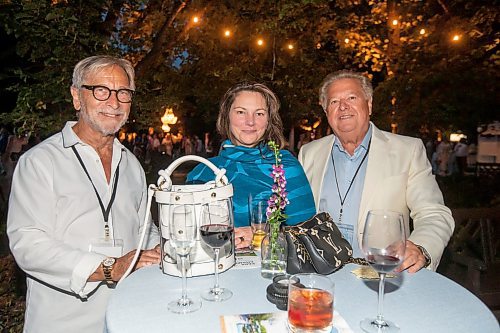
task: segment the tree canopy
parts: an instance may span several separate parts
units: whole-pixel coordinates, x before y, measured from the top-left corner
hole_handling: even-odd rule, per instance
[[[374,103],[374,121],[386,130],[396,123],[401,134],[423,135],[436,129],[473,131],[478,123],[492,121],[496,116],[499,103],[495,93],[499,62],[498,1],[462,0],[443,1],[397,0],[376,1],[372,0],[257,0],[245,1],[231,0],[209,1],[152,0],[134,1],[10,0],[0,4],[0,16],[4,32],[11,42],[0,54],[0,59],[15,51],[15,62],[5,63],[0,75],[0,85],[16,94],[17,100],[12,110],[3,110],[2,120],[25,130],[45,134],[58,130],[66,120],[74,118],[69,91],[72,69],[77,62],[87,56],[106,53],[127,57],[136,67],[138,92],[130,122],[137,128],[161,125],[159,120],[166,106],[173,106],[187,132],[199,133],[211,130],[218,112],[218,100],[232,84],[244,80],[260,81],[268,85],[280,96],[282,104],[281,114],[287,128],[324,118],[318,103],[317,89],[322,79],[330,72],[345,68],[361,71],[370,76],[376,87]],[[262,38],[262,46],[257,45],[257,38]]]

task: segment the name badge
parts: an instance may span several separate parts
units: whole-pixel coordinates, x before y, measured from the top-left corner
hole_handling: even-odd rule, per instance
[[[354,226],[349,224],[337,224],[337,226],[339,229],[342,235],[351,245],[353,244]]]
[[[97,239],[92,239],[89,245],[89,252],[93,252],[105,255],[109,257],[113,257],[118,258],[123,255],[123,239],[111,239],[99,238]]]

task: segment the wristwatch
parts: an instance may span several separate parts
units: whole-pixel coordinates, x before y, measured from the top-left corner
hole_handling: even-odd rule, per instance
[[[105,279],[106,283],[109,287],[114,286],[114,282],[112,279],[111,273],[114,265],[116,261],[116,259],[112,257],[106,257],[102,262],[102,266]]]
[[[424,256],[426,260],[424,267],[425,268],[429,266],[431,262],[431,257],[427,250],[422,246],[420,245],[416,245],[419,250],[421,251]]]

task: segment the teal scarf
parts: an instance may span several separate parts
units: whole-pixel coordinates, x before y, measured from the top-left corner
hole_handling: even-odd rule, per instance
[[[265,143],[252,148],[241,146],[234,146],[228,139],[223,144],[219,155],[210,159],[217,167],[226,169],[226,174],[234,190],[233,202],[234,210],[235,227],[249,226],[249,209],[248,200],[249,196],[258,200],[266,200],[270,197],[273,180],[271,176],[272,166],[275,162],[274,154]],[[316,213],[313,196],[310,186],[303,170],[297,159],[288,150],[281,150],[287,185],[288,196],[290,203],[284,210],[287,217],[286,224],[293,225],[308,219]],[[187,175],[187,183],[204,183],[214,179],[214,173],[205,164],[199,164]]]

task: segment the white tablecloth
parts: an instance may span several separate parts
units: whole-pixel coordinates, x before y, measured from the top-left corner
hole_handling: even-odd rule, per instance
[[[169,312],[166,303],[179,297],[181,292],[181,279],[163,274],[157,265],[136,271],[118,286],[111,297],[106,314],[106,329],[108,333],[157,332],[207,332],[214,333],[221,332],[219,316],[231,314],[278,312],[277,308],[266,300],[266,288],[271,281],[260,277],[260,269],[232,269],[220,275],[220,285],[232,290],[234,294],[230,300],[219,303],[203,301],[202,308],[194,313],[180,315]],[[470,292],[454,282],[439,274],[426,270],[422,270],[415,274],[404,273],[393,279],[387,279],[384,312],[386,318],[395,322],[400,326],[403,333],[419,332],[468,332],[495,333],[500,332],[498,321],[487,307]],[[351,264],[329,276],[335,283],[335,308],[346,321],[354,332],[361,332],[358,322],[367,317],[376,317],[378,281],[366,282],[355,277],[351,272],[356,266]],[[213,284],[215,278],[211,275],[188,279],[188,295],[198,297],[200,292]]]

